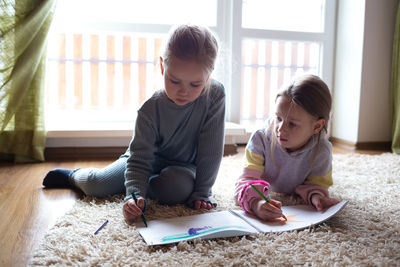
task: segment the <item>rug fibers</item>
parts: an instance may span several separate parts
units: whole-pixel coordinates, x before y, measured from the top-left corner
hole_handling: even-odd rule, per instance
[[[348,205],[338,214],[323,224],[303,230],[280,233],[257,234],[251,236],[191,241],[161,246],[147,246],[133,225],[129,225],[123,220],[122,212],[123,196],[116,196],[106,199],[98,199],[87,197],[78,201],[72,209],[58,220],[55,225],[45,236],[40,245],[35,251],[30,266],[54,265],[59,266],[207,266],[375,266],[400,266],[400,156],[390,153],[385,153],[380,155],[342,154],[335,154],[333,164],[334,185],[330,190],[332,196],[342,200],[349,200]],[[217,211],[225,210],[229,208],[238,208],[232,198],[235,179],[241,171],[242,159],[238,156],[223,157],[218,178],[213,189],[214,197],[218,203]],[[175,206],[165,206],[151,202],[146,213],[147,220],[197,214],[203,212],[191,210],[181,205]],[[285,205],[304,204],[298,197],[279,194],[273,194],[274,198],[280,200]],[[107,218],[110,222],[96,235],[92,234]]]

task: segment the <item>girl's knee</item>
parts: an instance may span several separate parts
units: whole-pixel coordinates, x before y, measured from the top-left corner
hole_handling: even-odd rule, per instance
[[[161,203],[169,205],[178,204],[183,204],[190,196],[194,189],[195,174],[195,170],[189,168],[178,166],[169,166],[161,171],[159,175],[156,175],[150,178],[149,185],[149,197],[157,199]]]

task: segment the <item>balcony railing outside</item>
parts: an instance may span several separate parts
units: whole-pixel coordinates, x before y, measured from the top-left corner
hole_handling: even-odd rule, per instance
[[[60,33],[51,35],[48,57],[46,106],[51,116],[58,114],[88,114],[95,120],[123,120],[127,118],[132,121],[135,112],[139,107],[156,89],[160,88],[159,54],[162,44],[162,36],[110,34],[70,34]]]
[[[157,89],[161,88],[162,84],[159,66],[159,57],[164,36],[137,34],[77,34],[58,33],[50,35],[48,59],[46,105],[48,117],[51,124],[63,123],[67,120],[76,120],[106,122],[111,121],[115,122],[132,121],[140,105]],[[277,90],[294,75],[302,73],[319,73],[321,47],[319,43],[250,39],[242,40],[242,58],[241,67],[242,71],[241,100],[240,110],[242,122],[261,122],[271,113]]]
[[[241,103],[240,110],[242,123],[258,123],[263,121],[268,115],[273,113],[276,92],[294,76],[304,73],[308,73],[319,74],[320,45],[317,43],[268,40],[251,40],[244,40],[242,43],[242,80]]]

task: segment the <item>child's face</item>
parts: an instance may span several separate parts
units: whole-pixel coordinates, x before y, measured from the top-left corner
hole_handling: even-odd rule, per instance
[[[275,111],[274,130],[279,144],[284,148],[290,151],[294,151],[303,147],[313,135],[319,133],[323,128],[325,124],[325,119],[317,119],[308,113],[301,107],[286,97],[280,96],[277,100]]]
[[[200,95],[208,80],[209,75],[200,64],[194,61],[185,61],[177,59],[173,59],[169,62],[168,66],[164,68],[161,58],[161,72],[164,76],[164,81],[166,93],[169,99],[179,106],[182,106],[191,102],[197,99]]]

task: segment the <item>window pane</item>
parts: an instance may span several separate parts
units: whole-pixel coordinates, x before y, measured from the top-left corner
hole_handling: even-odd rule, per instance
[[[78,115],[74,118],[82,122],[95,121],[132,121],[140,105],[157,89],[161,88],[161,76],[158,63],[162,42],[166,35],[144,34],[88,34],[58,33],[50,35],[48,55],[46,105],[47,123],[52,129],[59,128],[56,124],[64,122],[60,118],[73,119],[72,113]]]
[[[242,27],[247,28],[293,31],[314,32],[323,32],[324,26],[324,14],[325,0],[262,0],[243,0],[242,7]]]
[[[46,124],[48,130],[67,129],[89,129],[106,125],[104,129],[118,125],[124,125],[129,124],[131,128],[138,109],[145,100],[152,95],[155,90],[162,88],[161,74],[158,64],[163,42],[167,36],[167,27],[161,28],[164,33],[160,33],[160,27],[153,25],[158,24],[166,25],[188,23],[216,26],[217,8],[217,0],[196,1],[192,0],[148,0],[144,1],[132,0],[117,0],[113,1],[97,0],[59,0],[51,30],[49,34],[48,55],[48,64],[46,78]],[[146,23],[146,30],[141,33],[129,26],[134,25],[141,26]]]
[[[193,0],[145,0],[115,0],[111,1],[107,0],[62,0],[58,2],[57,10],[56,23],[77,23],[85,21],[98,22],[138,23],[149,24],[174,24],[189,23],[207,25],[211,27],[216,25],[216,18],[217,0],[205,0],[201,1]],[[95,7],[95,12],[92,8]]]
[[[242,47],[243,63],[242,67],[241,116],[241,123],[246,124],[253,124],[262,123],[273,111],[275,96],[279,88],[285,83],[291,80],[293,76],[300,75],[306,73],[319,75],[320,65],[320,54],[321,44],[314,42],[283,41],[269,40],[261,40],[247,39],[242,42]]]

